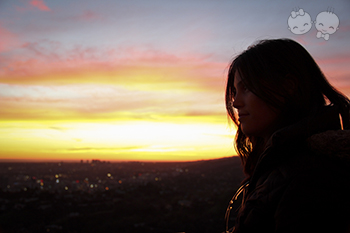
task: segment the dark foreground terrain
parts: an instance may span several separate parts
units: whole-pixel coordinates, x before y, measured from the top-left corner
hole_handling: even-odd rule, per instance
[[[143,163],[139,162],[119,163],[110,163],[95,161],[88,163],[0,163],[0,232],[92,232],[157,232],[161,233],[192,232],[222,232],[225,228],[224,217],[227,205],[243,177],[239,158],[234,157],[215,160],[181,163]]]

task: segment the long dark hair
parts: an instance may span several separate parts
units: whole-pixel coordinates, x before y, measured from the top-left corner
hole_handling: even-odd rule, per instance
[[[226,108],[229,116],[237,127],[237,131],[235,141],[235,148],[243,163],[245,173],[250,176],[254,170],[258,158],[264,147],[264,143],[261,138],[251,137],[244,135],[238,122],[236,110],[232,106],[235,94],[234,81],[236,72],[238,72],[243,82],[248,89],[268,104],[277,109],[281,110],[285,126],[295,123],[305,117],[315,114],[327,104],[337,105],[343,121],[344,128],[349,128],[350,122],[349,118],[350,100],[344,95],[334,88],[327,80],[317,64],[309,53],[298,43],[290,39],[274,39],[272,40],[263,40],[250,47],[235,58],[231,64],[228,73],[228,77],[226,89]]]

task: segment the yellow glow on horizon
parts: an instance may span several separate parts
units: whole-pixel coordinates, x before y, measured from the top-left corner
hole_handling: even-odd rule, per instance
[[[137,121],[121,122],[120,121],[103,123],[99,122],[93,123],[49,123],[26,122],[3,122],[0,131],[0,159],[14,159],[65,160],[97,159],[104,160],[139,161],[186,161],[227,157],[235,154],[232,145],[232,138],[226,124],[199,122],[176,123]]]
[[[191,57],[173,62],[165,62],[162,57],[156,59],[131,63],[127,60],[117,65],[77,66],[77,69],[65,69],[63,64],[53,64],[47,67],[37,63],[38,67],[32,67],[26,76],[0,76],[2,92],[0,96],[0,159],[63,160],[99,159],[103,160],[162,161],[187,161],[227,157],[235,154],[232,144],[233,137],[228,129],[221,86],[225,80],[217,77],[217,71],[221,71],[226,64],[205,61]]]

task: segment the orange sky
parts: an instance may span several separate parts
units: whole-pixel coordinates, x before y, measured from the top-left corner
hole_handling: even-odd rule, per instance
[[[224,73],[227,64],[208,61],[204,58],[188,55],[185,59],[150,51],[137,53],[128,49],[127,54],[132,57],[132,61],[127,58],[120,59],[114,63],[85,59],[83,55],[75,53],[76,58],[66,61],[52,61],[40,56],[33,58],[29,61],[8,63],[9,70],[0,77],[1,87],[7,90],[6,96],[2,96],[2,107],[0,113],[2,120],[0,135],[3,145],[0,156],[4,159],[79,160],[83,159],[120,160],[164,160],[169,161],[206,159],[233,155],[232,142],[224,109],[223,93],[225,80]],[[117,52],[108,51],[113,62]]]
[[[273,37],[287,37],[297,40],[308,49],[333,84],[348,96],[350,92],[349,43],[350,28],[349,5],[340,0],[331,2],[341,21],[340,30],[327,41],[318,40],[313,34],[315,30],[306,35],[294,35],[287,29],[286,20],[296,3],[288,1],[274,5],[278,13],[267,16],[264,12],[270,9],[270,5],[263,1],[253,4],[242,1],[238,4],[229,1],[218,4],[212,1],[207,1],[199,6],[195,1],[161,3],[152,0],[145,3],[134,1],[116,1],[104,0],[102,4],[87,0],[82,4],[77,1],[61,1],[25,0],[19,2],[5,1],[0,4],[0,160],[30,160],[51,161],[91,159],[109,160],[156,161],[186,161],[227,157],[235,154],[233,147],[234,130],[229,125],[224,106],[224,97],[226,74],[229,63],[235,54],[240,52],[256,40]],[[328,1],[320,1],[319,8],[302,2],[312,16],[329,5]]]
[[[227,135],[232,133],[228,128],[223,102],[223,95],[217,95],[224,88],[224,78],[223,73],[226,65],[200,61],[190,58],[183,61],[167,61],[167,57],[161,56],[137,61],[135,65],[127,65],[128,61],[118,63],[117,67],[106,68],[107,64],[97,64],[93,61],[89,64],[81,66],[84,60],[75,60],[70,63],[79,68],[66,68],[67,64],[49,64],[42,70],[40,65],[47,62],[33,60],[26,70],[22,71],[27,75],[15,74],[1,77],[2,87],[7,89],[7,96],[2,97],[2,107],[0,113],[2,117],[1,140],[4,146],[0,156],[5,159],[15,158],[20,159],[60,159],[145,160],[194,160],[233,155],[231,138]],[[214,77],[221,73],[222,77]],[[204,83],[198,83],[200,78]]]

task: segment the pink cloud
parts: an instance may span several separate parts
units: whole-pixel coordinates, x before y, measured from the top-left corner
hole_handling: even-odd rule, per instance
[[[88,21],[98,19],[100,18],[99,15],[92,11],[88,10],[86,11],[84,11],[79,17],[78,15],[78,19],[85,21]]]
[[[5,28],[0,25],[0,39],[1,37],[0,44],[0,53],[4,51],[6,51],[11,50],[17,43],[18,45],[18,40],[17,36]]]
[[[176,55],[163,51],[150,48],[123,47],[105,50],[92,47],[88,47],[78,46],[72,49],[67,50],[64,46],[57,42],[44,40],[39,42],[23,44],[21,50],[23,51],[22,56],[7,56],[3,64],[3,68],[0,72],[0,82],[7,83],[87,83],[95,82],[106,83],[123,83],[126,85],[132,85],[132,83],[146,83],[150,85],[164,86],[164,88],[170,84],[174,86],[189,89],[222,90],[224,74],[227,67],[226,63],[218,62],[212,60],[211,55],[195,54],[188,54]],[[120,80],[118,77],[124,77]]]
[[[51,9],[45,4],[43,0],[32,0],[31,2],[30,0],[30,5],[31,5],[37,8],[42,11],[51,11]]]

